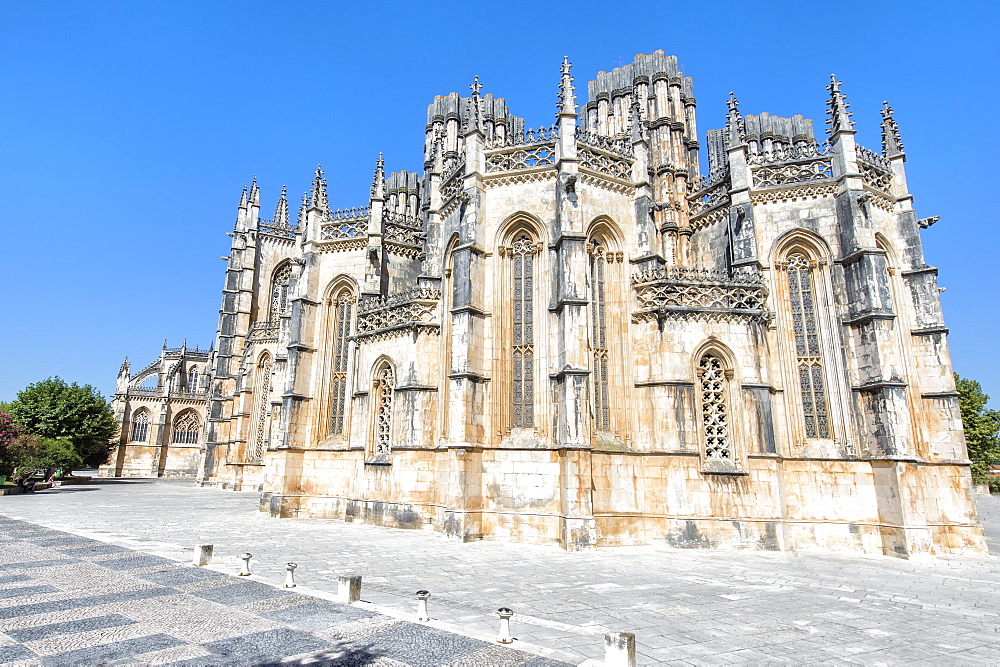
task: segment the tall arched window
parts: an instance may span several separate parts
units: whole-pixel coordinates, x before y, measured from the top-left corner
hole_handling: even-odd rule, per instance
[[[355,298],[352,291],[345,287],[332,298],[329,304],[332,329],[331,353],[332,357],[330,380],[330,434],[342,434],[345,428],[346,414],[347,377],[349,353],[349,338],[351,333],[352,319]]]
[[[721,357],[710,352],[700,358],[697,369],[700,387],[702,413],[702,424],[704,439],[704,456],[707,461],[718,460],[729,461],[733,460],[731,420],[727,387],[730,376]]]
[[[806,437],[813,438],[830,438],[830,432],[819,329],[815,309],[815,286],[813,272],[813,264],[803,252],[793,252],[787,258],[787,272],[797,364]]]
[[[609,352],[607,328],[607,303],[606,284],[608,269],[608,264],[605,245],[599,240],[594,239],[590,245],[591,299],[592,318],[591,345],[593,358],[592,377],[594,400],[594,426],[596,430],[611,431],[611,425]]]
[[[269,321],[276,322],[287,306],[288,292],[288,283],[291,273],[291,262],[285,262],[277,268],[272,279],[270,294]]]
[[[133,414],[131,434],[131,442],[146,442],[148,439],[149,426],[150,420],[148,410],[142,409]]]
[[[513,271],[512,361],[512,426],[517,428],[534,426],[534,311],[533,294],[534,260],[535,244],[527,234],[520,234],[512,245],[511,252]]]
[[[371,445],[369,451],[369,462],[378,463],[389,463],[391,450],[393,396],[395,384],[394,370],[387,361],[382,361],[374,370],[371,397],[373,404],[373,420]]]
[[[249,437],[247,456],[247,461],[259,461],[266,447],[268,432],[269,400],[271,377],[271,357],[265,352],[260,358],[256,370],[256,375],[254,383],[254,405],[252,416],[254,427]]]
[[[177,418],[174,423],[173,428],[172,442],[178,444],[194,444],[198,443],[200,430],[200,420],[197,414],[194,410],[184,410]]]
[[[187,391],[191,393],[197,393],[199,389],[199,374],[198,370],[195,366],[188,371]]]

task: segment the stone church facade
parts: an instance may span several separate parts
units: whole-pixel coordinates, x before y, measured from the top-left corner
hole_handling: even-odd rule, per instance
[[[819,142],[809,119],[743,114],[731,96],[726,127],[707,132],[707,169],[702,172],[692,79],[679,72],[676,59],[658,51],[589,81],[586,102],[579,105],[568,61],[562,65],[555,125],[534,131],[475,82],[470,96],[438,96],[428,109],[422,172],[385,173],[380,156],[367,203],[335,211],[319,168],[294,220],[283,189],[272,218],[261,218],[259,186],[244,191],[233,232],[214,352],[197,477],[200,483],[261,491],[261,509],[277,517],[323,517],[441,531],[458,540],[493,539],[559,545],[565,548],[658,543],[681,547],[850,550],[897,555],[986,552],[976,510],[934,268],[924,262],[919,231],[937,218],[917,218],[906,183],[903,146],[891,108],[883,110],[881,152],[860,147],[839,81],[828,85],[828,138]]]

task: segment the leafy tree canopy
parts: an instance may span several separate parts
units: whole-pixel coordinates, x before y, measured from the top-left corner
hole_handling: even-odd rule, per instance
[[[106,400],[95,388],[89,385],[68,384],[59,377],[54,377],[30,385],[19,393],[16,400],[9,404],[12,419],[28,433],[49,440],[63,440],[69,442],[81,459],[103,458],[107,453],[109,440],[117,432],[117,423]],[[53,450],[55,444],[48,447]]]
[[[991,464],[1000,461],[1000,411],[985,408],[989,396],[983,393],[981,386],[977,381],[965,379],[956,374],[956,386],[959,393],[959,404],[965,433],[969,456],[972,463],[972,474],[974,483],[989,483],[991,490],[1000,490],[1000,479],[986,477]]]

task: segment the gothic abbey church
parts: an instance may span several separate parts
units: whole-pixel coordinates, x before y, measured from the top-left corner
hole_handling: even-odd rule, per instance
[[[891,107],[882,110],[882,151],[860,147],[839,81],[830,81],[826,140],[801,116],[743,115],[731,96],[725,128],[707,132],[707,169],[701,166],[692,79],[679,73],[676,58],[657,51],[591,80],[579,105],[568,61],[562,64],[555,125],[534,131],[491,94],[437,96],[428,108],[422,172],[385,173],[379,157],[369,197],[354,208],[332,209],[321,169],[293,217],[283,189],[272,218],[261,218],[258,183],[244,191],[233,231],[215,343],[211,352],[164,348],[159,360],[137,373],[123,366],[114,403],[123,425],[116,458],[102,475],[189,475],[203,485],[261,491],[260,509],[276,517],[314,517],[437,530],[461,541],[485,539],[559,545],[567,549],[657,543],[675,547],[848,550],[897,556],[986,552],[976,509],[934,268],[924,262],[919,231],[937,220],[917,217],[906,182],[903,146]]]

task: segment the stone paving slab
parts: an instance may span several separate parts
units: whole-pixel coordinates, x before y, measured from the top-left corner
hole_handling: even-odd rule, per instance
[[[603,634],[609,630],[636,632],[640,664],[710,664],[807,663],[870,664],[1000,662],[1000,497],[978,497],[979,510],[993,555],[987,558],[947,557],[912,560],[822,552],[792,553],[664,549],[653,547],[608,548],[571,554],[555,548],[491,542],[455,543],[436,532],[392,529],[316,519],[273,519],[257,511],[258,495],[197,487],[185,480],[94,481],[89,484],[0,499],[0,514],[39,524],[20,528],[19,535],[34,548],[69,536],[60,529],[80,536],[79,548],[90,546],[88,538],[176,561],[188,561],[194,544],[215,544],[213,569],[229,575],[239,571],[241,552],[252,552],[253,579],[281,584],[285,562],[296,561],[299,590],[328,596],[336,591],[339,574],[354,573],[363,575],[362,607],[391,614],[341,622],[325,629],[310,625],[307,616],[292,624],[283,597],[256,599],[226,609],[317,636],[330,642],[347,642],[387,632],[414,617],[414,590],[429,589],[432,626],[485,640],[487,648],[463,658],[462,664],[504,663],[493,655],[497,607],[513,608],[512,630],[519,643],[545,648],[548,656],[574,662],[603,658]],[[153,565],[152,571],[103,569],[122,590],[165,587],[213,606],[204,593],[227,586],[228,579],[170,580],[175,569]],[[17,551],[19,562],[52,560],[75,546],[67,541],[35,555]],[[1,569],[11,561],[0,549],[0,578],[68,569],[42,564],[35,569]],[[77,559],[89,568],[122,556],[108,555]],[[62,587],[58,581],[15,580],[10,586],[47,585]],[[354,660],[335,647],[326,654],[330,660]],[[393,656],[382,656],[370,664],[396,664]],[[180,648],[164,648],[156,655],[179,655]],[[99,615],[125,612],[106,604]],[[11,601],[0,598],[0,632],[3,613]]]
[[[118,545],[95,542],[84,549],[60,549],[66,545],[80,543],[71,535],[0,515],[0,557],[5,573],[0,578],[0,662],[27,665],[123,664],[226,665],[294,664],[393,665],[463,665],[476,656],[496,657],[496,664],[539,665],[537,655],[419,624],[383,616],[374,611],[317,598],[261,582],[194,567]],[[207,583],[222,584],[189,592],[176,587]],[[569,663],[547,660],[544,664],[565,665]],[[109,591],[109,580],[120,585]]]

